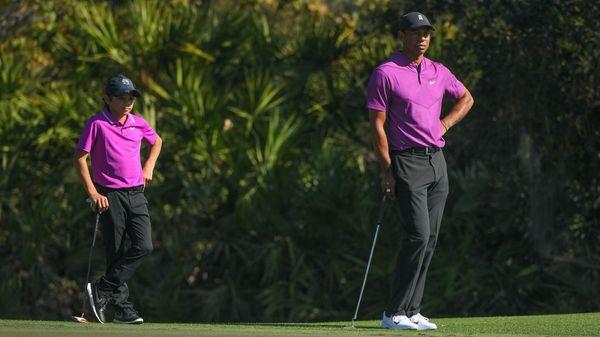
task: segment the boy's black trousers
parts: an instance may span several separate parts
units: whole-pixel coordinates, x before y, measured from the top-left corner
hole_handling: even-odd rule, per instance
[[[106,270],[105,275],[101,277],[97,284],[101,291],[112,293],[112,302],[118,308],[132,307],[128,300],[129,291],[126,282],[132,277],[136,269],[141,263],[144,257],[152,252],[153,248],[151,237],[151,223],[148,210],[148,202],[144,195],[143,186],[119,189],[110,189],[99,186],[98,191],[107,197],[109,202],[109,209],[102,213],[100,218],[102,226],[103,239],[106,251]],[[125,235],[130,237],[131,244],[129,248],[125,249]]]

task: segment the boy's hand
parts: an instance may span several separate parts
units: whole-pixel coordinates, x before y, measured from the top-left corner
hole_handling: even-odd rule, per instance
[[[145,187],[148,183],[149,184],[153,177],[153,169],[148,168],[144,167],[143,170],[143,175],[144,185]]]
[[[91,202],[95,209],[98,213],[102,213],[109,209],[109,202],[107,197],[98,193],[97,193],[90,195]]]

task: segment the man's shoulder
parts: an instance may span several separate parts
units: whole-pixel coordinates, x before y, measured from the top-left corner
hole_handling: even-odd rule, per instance
[[[396,53],[381,63],[375,68],[374,72],[378,72],[386,76],[394,75],[398,75],[403,73],[409,70],[410,63],[405,60],[400,54]]]
[[[397,65],[394,64],[387,61],[383,63],[382,63],[376,67],[373,71],[372,76],[376,78],[383,79],[387,80],[388,81],[395,76],[393,75],[398,72],[399,69]]]
[[[378,71],[383,73],[387,73],[404,68],[403,66],[399,64],[392,58],[386,60],[380,64],[375,68],[375,71]]]
[[[431,66],[437,70],[445,71],[449,71],[448,67],[445,66],[445,65],[438,61],[432,60],[428,58],[425,59],[430,63]]]

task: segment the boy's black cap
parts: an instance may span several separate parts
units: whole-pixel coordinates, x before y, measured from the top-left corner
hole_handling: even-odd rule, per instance
[[[418,12],[410,12],[403,15],[400,19],[400,30],[412,30],[417,29],[423,27],[427,27],[434,31],[435,29],[430,23],[426,16]]]
[[[109,96],[117,97],[126,95],[131,94],[136,97],[140,97],[141,95],[139,91],[135,88],[132,81],[128,78],[122,75],[118,75],[109,79],[106,84],[105,93]]]

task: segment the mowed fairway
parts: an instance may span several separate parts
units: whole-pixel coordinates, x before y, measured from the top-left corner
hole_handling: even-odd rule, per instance
[[[97,323],[83,324],[69,322],[53,321],[0,320],[0,337],[45,336],[67,337],[76,336],[142,336],[146,337],[161,336],[269,336],[374,336],[394,335],[426,337],[431,336],[460,337],[465,336],[507,337],[526,336],[600,336],[600,313],[583,314],[501,317],[436,319],[438,331],[391,331],[378,328],[379,321],[358,321],[355,329],[345,329],[349,322],[292,324],[186,324],[148,323],[138,326],[126,326],[111,324],[101,325]]]

